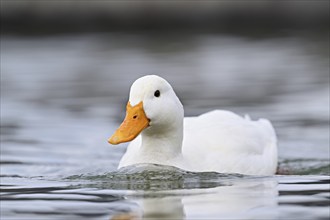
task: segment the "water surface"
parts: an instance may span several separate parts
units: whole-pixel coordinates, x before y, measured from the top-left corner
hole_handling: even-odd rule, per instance
[[[27,38],[3,37],[1,44],[1,219],[118,219],[122,218],[209,219],[329,219],[329,188],[329,78],[328,41],[318,36],[303,39],[297,35],[287,37],[258,39],[243,37],[217,35],[171,36],[124,34],[110,34],[61,36],[40,38]],[[227,109],[242,115],[248,113],[252,119],[269,118],[274,124],[279,140],[279,175],[266,177],[211,173],[189,173],[172,167],[152,166],[136,166],[117,171],[117,165],[127,145],[112,147],[106,141],[123,118],[130,84],[140,76],[153,73],[161,75],[171,83],[184,105],[186,116],[197,115],[212,109]]]

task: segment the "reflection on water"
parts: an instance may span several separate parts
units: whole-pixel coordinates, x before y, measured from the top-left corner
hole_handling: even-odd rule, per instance
[[[162,217],[166,219],[181,219],[185,218],[190,219],[195,218],[199,219],[212,218],[224,218],[251,219],[251,217],[257,216],[261,219],[268,217],[276,219],[276,215],[267,215],[267,211],[276,208],[277,204],[276,200],[277,194],[275,181],[268,181],[270,182],[238,183],[231,186],[224,186],[206,190],[207,189],[201,190],[187,191],[185,195],[167,195],[166,198],[163,194],[160,198],[154,198],[150,196],[134,199],[142,211],[143,218],[151,218]],[[250,216],[248,212],[255,209],[260,209],[260,213],[255,212]]]
[[[69,177],[61,181],[47,181],[40,178],[23,179],[18,186],[18,178],[4,178],[1,188],[3,205],[2,204],[3,215],[7,217],[13,216],[25,218],[34,217],[40,217],[55,218],[59,217],[67,219],[79,217],[83,218],[108,219],[150,219],[154,218],[177,219],[229,219],[285,219],[289,218],[302,219],[309,219],[326,218],[329,214],[329,178],[325,176],[285,176],[265,177],[241,176],[228,174],[202,173],[191,173],[187,176],[181,171],[159,166],[159,173],[155,173],[154,167],[144,167],[137,173],[122,173],[118,180],[116,175],[109,179],[110,173],[96,176],[74,177]],[[181,181],[176,179],[179,174],[183,174],[185,181],[196,187],[186,188],[171,188],[171,184]],[[143,184],[135,181],[135,179],[144,180]],[[114,182],[122,182],[122,184],[115,185]],[[125,181],[127,189],[123,188]],[[163,179],[165,173],[167,180]],[[159,184],[160,180],[164,184]]]
[[[121,34],[69,36],[47,38],[2,38],[1,45],[1,215],[4,219],[133,219],[161,217],[166,218],[207,219],[328,219],[329,211],[329,82],[327,41],[318,37],[307,39],[296,37],[257,39],[218,35],[182,36],[153,36]],[[261,117],[269,118],[274,124],[279,137],[280,173],[293,174],[288,176],[260,177],[212,173],[191,173],[169,167],[151,166],[137,166],[115,171],[126,146],[110,147],[106,140],[124,116],[124,109],[130,84],[138,77],[155,72],[167,79],[173,86],[184,104],[186,115],[196,115],[215,108],[227,109],[242,114],[249,113],[253,119]]]

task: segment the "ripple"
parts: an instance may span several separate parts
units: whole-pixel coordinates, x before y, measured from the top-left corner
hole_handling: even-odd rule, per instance
[[[225,174],[213,172],[193,172],[185,171],[175,167],[152,164],[140,164],[138,165],[134,165],[122,168],[118,171],[106,173],[99,175],[89,174],[75,175],[64,178],[65,180],[74,181],[93,181],[93,185],[98,183],[99,187],[113,189],[140,190],[162,190],[185,189],[210,188],[221,186],[227,186],[232,184],[231,181],[243,178],[246,179],[255,177],[238,174]]]

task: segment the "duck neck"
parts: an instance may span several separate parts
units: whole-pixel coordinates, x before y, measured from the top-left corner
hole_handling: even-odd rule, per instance
[[[141,137],[142,135],[141,153],[145,155],[149,155],[153,158],[149,158],[154,162],[157,163],[158,160],[167,161],[182,155],[183,128],[183,119],[182,122],[178,123],[174,126],[168,127],[166,130],[161,128],[153,128],[151,127],[143,132],[142,131]]]

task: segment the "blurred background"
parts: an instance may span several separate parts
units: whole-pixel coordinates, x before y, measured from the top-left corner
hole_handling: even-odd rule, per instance
[[[185,115],[190,116],[197,115],[213,109],[226,109],[242,115],[249,114],[253,119],[270,118],[278,132],[281,167],[291,173],[329,173],[329,1],[294,1],[93,1],[59,1],[1,0],[1,149],[2,171],[9,175],[56,175],[69,166],[89,170],[115,170],[125,147],[112,148],[105,142],[123,118],[130,86],[138,77],[148,74],[158,74],[170,82],[185,106]],[[16,164],[30,164],[21,168]]]
[[[329,0],[273,0],[168,1],[79,1],[1,0],[1,137],[0,160],[1,218],[6,219],[131,219],[127,213],[141,213],[146,217],[201,219],[218,218],[222,216],[226,219],[328,219],[330,162],[329,131]],[[156,172],[151,172],[150,176],[143,174],[129,175],[114,173],[127,144],[116,147],[110,146],[107,141],[124,117],[130,86],[136,79],[147,74],[158,74],[169,81],[185,106],[185,116],[195,116],[214,109],[226,109],[241,115],[249,114],[252,119],[267,118],[272,121],[279,139],[279,173],[292,175],[261,178],[241,177],[230,178],[205,174],[185,175],[164,170],[157,176]]]

